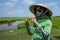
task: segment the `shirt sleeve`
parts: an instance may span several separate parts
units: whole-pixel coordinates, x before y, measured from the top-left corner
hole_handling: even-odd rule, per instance
[[[27,31],[29,35],[32,35],[34,31],[33,24],[31,25],[26,26]]]
[[[51,20],[47,20],[44,25],[45,27],[43,31],[46,33],[44,34],[50,34],[51,32],[52,24]]]

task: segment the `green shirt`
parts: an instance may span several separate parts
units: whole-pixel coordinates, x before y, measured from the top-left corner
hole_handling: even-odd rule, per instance
[[[52,23],[50,19],[40,19],[42,20],[38,20],[37,23],[38,24],[36,28],[33,22],[31,26],[30,24],[28,28],[27,26],[27,32],[32,35],[32,40],[45,40],[43,34],[44,33],[44,34],[49,35],[47,39],[50,40],[50,36],[51,32]],[[42,32],[43,32],[43,33],[42,33]]]

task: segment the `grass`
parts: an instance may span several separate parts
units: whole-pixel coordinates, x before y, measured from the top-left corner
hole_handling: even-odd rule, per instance
[[[31,40],[31,36],[27,34],[29,33],[26,32],[26,29],[20,29],[16,30],[12,30],[13,32],[10,32],[11,30],[5,31],[0,32],[0,40]]]
[[[53,27],[60,28],[60,17],[53,17],[52,20]]]
[[[22,24],[18,24],[18,29],[26,28],[24,24],[25,23],[20,23]]]
[[[10,18],[6,17],[8,18],[0,18],[0,23],[4,23],[9,22],[18,21],[26,19],[22,17],[23,18],[15,17],[10,17],[12,18],[8,17]],[[29,19],[28,17],[27,19]]]
[[[12,30],[14,32],[10,32],[11,30],[1,31],[0,34],[0,40],[31,40],[31,36],[29,35],[28,34],[25,28],[25,27],[24,23],[20,24],[18,26],[19,29],[15,30]],[[59,26],[60,22],[60,17],[53,17],[52,19],[53,27],[52,25],[51,37],[52,40],[60,40],[60,24]]]
[[[60,17],[59,16],[57,17],[53,17],[52,20],[52,25],[53,23],[52,27],[51,36],[52,40],[60,40]]]
[[[60,40],[60,28],[53,27],[51,33],[51,39],[54,40]]]

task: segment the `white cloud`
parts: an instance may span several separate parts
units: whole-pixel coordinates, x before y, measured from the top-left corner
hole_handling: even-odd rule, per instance
[[[34,3],[34,1],[27,3],[27,5]]]
[[[54,2],[50,2],[52,3],[44,3],[48,6],[56,6],[58,4]]]
[[[12,7],[17,3],[13,2],[7,2],[6,1],[5,6],[10,7]]]
[[[55,15],[56,17],[56,15],[60,16],[60,11],[59,6],[57,2],[53,2],[49,3],[45,3],[51,10],[52,8],[53,15]]]
[[[8,11],[6,14],[7,17],[19,17],[24,15],[22,13],[24,12],[21,10],[15,10],[11,11]]]
[[[27,11],[19,10],[13,10],[6,13],[7,18],[8,17],[32,17],[30,16],[34,17],[34,15],[30,13],[25,12]]]
[[[23,0],[23,4],[24,2],[27,6],[28,5],[35,3],[35,1],[33,0]]]
[[[0,4],[0,6],[8,7],[12,7],[19,1],[17,0],[8,0],[10,1]]]
[[[60,10],[55,10],[53,13],[53,15],[58,16],[60,16]]]
[[[14,11],[9,11],[8,14],[18,14],[24,12],[20,10],[12,10]]]
[[[45,3],[48,7],[57,8],[58,8],[58,4],[56,2],[52,2],[50,3]]]

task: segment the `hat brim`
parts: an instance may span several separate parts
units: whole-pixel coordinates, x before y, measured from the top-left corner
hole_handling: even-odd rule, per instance
[[[29,6],[31,7],[29,8],[32,13],[34,14],[34,11],[35,7],[36,7],[38,6],[43,8],[49,11],[46,13],[49,15],[47,16],[52,16],[52,14],[51,10],[46,7],[39,5],[31,5],[33,6]]]

